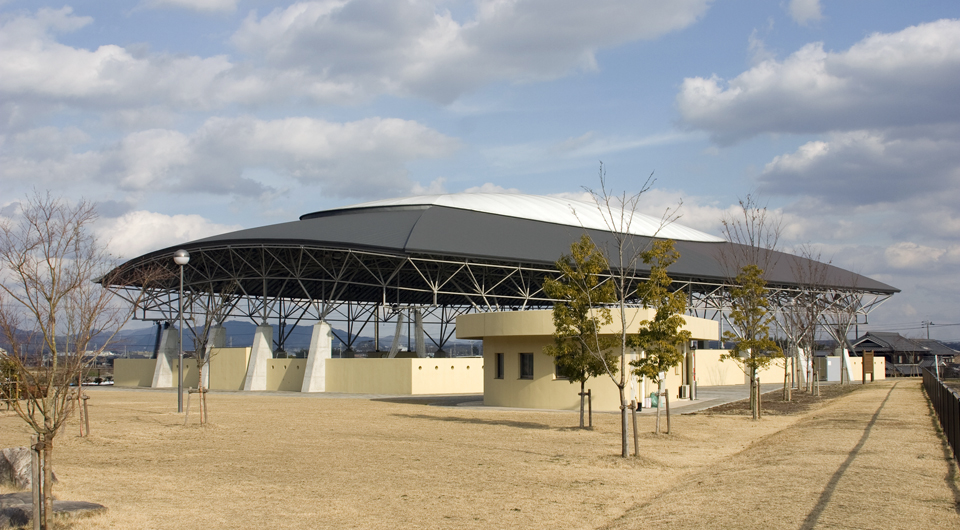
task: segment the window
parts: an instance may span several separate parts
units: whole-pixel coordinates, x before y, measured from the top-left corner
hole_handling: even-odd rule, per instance
[[[533,353],[520,353],[520,379],[534,379],[533,360]]]
[[[504,353],[496,353],[495,378],[496,379],[504,379]]]
[[[562,373],[559,365],[556,360],[554,362],[555,372],[554,376],[555,380],[569,380],[570,378]]]

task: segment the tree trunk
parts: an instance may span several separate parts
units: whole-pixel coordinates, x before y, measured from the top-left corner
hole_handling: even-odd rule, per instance
[[[42,467],[43,477],[42,490],[43,516],[42,529],[49,530],[53,528],[52,489],[53,476],[52,475],[52,465],[53,437],[50,435],[44,435],[42,439],[43,443],[43,458]]]
[[[80,436],[84,437],[89,433],[84,429],[86,416],[86,410],[83,406],[83,389],[82,384],[83,374],[82,371],[77,374],[77,407],[79,414]]]
[[[42,494],[41,490],[42,484],[42,447],[40,435],[31,436],[31,445],[30,449],[31,457],[31,480],[33,508],[32,514],[33,520],[33,530],[40,530],[42,519]]]
[[[579,426],[580,430],[584,428],[584,423],[585,401],[585,381],[581,381],[580,398],[580,405]]]
[[[658,436],[660,434],[661,416],[662,386],[662,382],[658,382],[657,394],[657,404],[656,427],[655,432]]]
[[[784,360],[784,381],[783,400],[789,402],[792,398],[791,392],[792,388],[792,384],[790,380],[793,370],[793,361],[792,357],[786,357]]]
[[[627,436],[628,428],[627,401],[626,402],[624,386],[618,386],[619,393],[621,404],[621,435],[622,449],[621,454],[622,458],[628,458],[629,454],[628,435]]]
[[[198,383],[199,403],[199,411],[200,425],[202,426],[206,423],[205,395],[204,388],[201,375],[201,379]]]

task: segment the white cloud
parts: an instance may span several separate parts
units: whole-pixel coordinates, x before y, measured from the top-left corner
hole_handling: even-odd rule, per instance
[[[155,250],[185,242],[240,229],[238,225],[226,225],[215,223],[199,215],[168,215],[147,211],[139,210],[126,213],[121,217],[102,220],[98,223],[96,232],[99,238],[107,243],[109,251],[116,256],[127,259]]]
[[[758,31],[754,29],[748,39],[748,49],[751,53],[751,60],[753,64],[760,64],[766,61],[770,61],[775,60],[776,57],[774,53],[766,48],[765,42],[757,35]]]
[[[915,197],[924,197],[933,202],[960,201],[960,125],[878,130],[865,130],[830,134],[825,139],[812,141],[802,145],[795,152],[777,156],[766,165],[760,177],[760,189],[771,194],[816,196],[830,203],[863,205],[901,201]]]
[[[499,185],[487,182],[480,186],[476,186],[465,189],[463,193],[511,193],[516,194],[522,192],[516,188],[505,188]]]
[[[931,269],[934,264],[942,257],[947,254],[947,250],[943,249],[930,247],[911,242],[899,242],[886,248],[885,255],[888,265],[895,268],[902,269]]]
[[[601,136],[591,131],[580,136],[567,139],[548,147],[545,154],[551,158],[562,157],[566,158],[577,157],[597,158],[603,155],[646,147],[671,144],[688,140],[692,136],[687,133],[670,132],[650,135],[642,137],[620,136]]]
[[[413,95],[449,102],[484,83],[497,80],[528,81],[558,78],[574,70],[596,69],[595,51],[639,39],[652,39],[693,24],[706,10],[709,0],[685,0],[662,2],[655,0],[603,0],[587,3],[576,0],[480,0],[471,19],[460,24],[439,0],[326,0],[297,3],[261,17],[251,13],[231,40],[240,49],[264,63],[288,69],[303,70],[318,79],[366,95],[381,94]]]
[[[816,22],[822,19],[821,7],[819,0],[790,0],[789,7],[789,12],[794,21],[801,25],[808,25],[813,22]]]
[[[144,0],[140,5],[148,8],[177,8],[191,10],[201,12],[231,12],[235,11],[239,0]]]
[[[146,55],[114,45],[104,45],[94,50],[80,49],[61,44],[55,40],[55,33],[73,31],[91,23],[92,18],[73,15],[71,8],[65,7],[58,10],[40,9],[35,16],[19,16],[6,19],[0,26],[0,92],[5,98],[25,102],[43,102],[86,107],[114,109],[157,102],[188,108],[212,108],[229,101],[245,101],[264,90],[260,81],[236,71],[233,64],[223,55],[207,58],[158,54]]]
[[[445,189],[446,177],[440,177],[430,182],[427,186],[422,186],[419,182],[415,182],[409,192],[412,195],[437,195],[446,193],[446,187]]]
[[[676,100],[684,122],[690,127],[709,132],[717,143],[728,144],[762,133],[816,133],[945,123],[960,120],[960,100],[955,97],[956,87],[960,85],[960,20],[942,20],[907,28],[897,33],[875,33],[843,52],[826,52],[822,43],[808,44],[783,61],[766,60],[728,82],[716,76],[708,78],[698,77],[685,79]]]
[[[639,39],[650,39],[688,26],[704,13],[710,0],[682,0],[666,3],[655,0],[604,0],[588,4],[575,0],[485,0],[478,3],[468,22],[455,22],[444,0],[326,0],[297,3],[260,17],[251,12],[231,39],[252,61],[238,61],[223,55],[207,57],[152,52],[143,46],[122,47],[110,43],[89,50],[62,44],[57,36],[93,24],[93,18],[75,15],[70,7],[9,16],[0,21],[0,98],[19,105],[64,106],[120,113],[145,107],[153,109],[147,117],[163,113],[157,109],[210,110],[233,104],[249,105],[303,98],[329,103],[357,102],[382,94],[423,97],[448,102],[486,83],[503,80],[521,82],[557,78],[576,70],[595,69],[595,51]],[[206,11],[235,9],[236,0],[149,0],[144,7],[186,7]],[[128,112],[123,119],[137,117]]]
[[[443,181],[438,179],[424,188],[409,179],[406,164],[410,161],[448,156],[459,147],[459,141],[411,120],[372,118],[343,123],[296,117],[274,120],[240,118],[211,118],[191,134],[165,129],[138,131],[105,148],[82,151],[80,147],[87,138],[77,131],[49,128],[26,132],[13,138],[12,147],[0,155],[0,177],[25,182],[43,182],[48,186],[85,184],[116,185],[130,193],[156,190],[258,196],[283,187],[285,182],[319,186],[329,196],[367,198],[406,194],[413,190],[442,189]]]

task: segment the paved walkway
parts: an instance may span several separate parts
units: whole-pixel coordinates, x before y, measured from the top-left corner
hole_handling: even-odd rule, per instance
[[[281,391],[255,391],[257,392],[212,390],[210,394],[265,395],[296,398],[329,399],[378,399],[392,401],[417,403],[444,406],[476,407],[490,410],[500,408],[483,406],[483,394],[416,395],[360,394],[327,392],[319,393],[308,393]],[[695,412],[723,404],[749,398],[749,385],[710,386],[699,387],[697,400],[682,400],[670,398],[671,412],[686,414]],[[85,387],[89,389],[104,390],[155,392],[175,393],[176,389],[172,388],[116,387],[110,385]],[[761,384],[761,391],[765,393],[782,388],[782,383]],[[656,408],[643,409],[640,414],[656,414]],[[556,410],[555,412],[578,412],[576,411]],[[504,408],[504,410],[524,410],[515,408]]]
[[[606,528],[880,528],[960,528],[960,486],[956,465],[936,429],[919,380],[882,380],[810,413],[796,423],[753,444],[707,471],[701,471],[679,478],[676,485],[648,503],[633,508]]]

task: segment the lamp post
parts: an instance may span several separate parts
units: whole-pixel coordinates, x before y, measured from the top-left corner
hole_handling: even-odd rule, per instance
[[[183,413],[183,396],[182,392],[183,382],[183,308],[183,272],[184,266],[189,262],[190,256],[186,250],[181,249],[174,252],[174,261],[179,266],[180,272],[179,303],[179,352],[178,375],[178,413]]]

